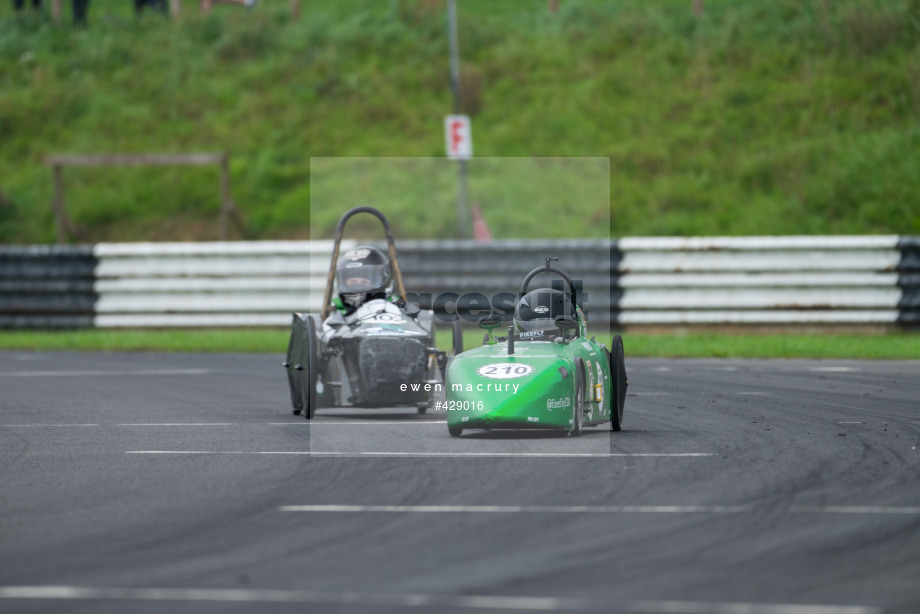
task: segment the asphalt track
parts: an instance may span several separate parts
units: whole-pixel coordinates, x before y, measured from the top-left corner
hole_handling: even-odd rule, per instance
[[[586,611],[739,614],[859,614],[920,613],[920,362],[630,360],[630,393],[623,432],[592,429],[578,439],[543,432],[470,434],[449,438],[442,412],[420,416],[409,410],[322,411],[312,425],[290,413],[280,355],[85,354],[0,352],[0,612],[430,612]]]

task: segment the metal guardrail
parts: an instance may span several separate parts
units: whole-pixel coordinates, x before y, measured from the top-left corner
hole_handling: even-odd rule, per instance
[[[92,326],[96,296],[93,283],[96,261],[91,247],[53,246],[0,247],[0,328],[15,329],[44,328],[79,328]]]
[[[491,299],[500,293],[517,294],[523,276],[552,255],[587,288],[589,322],[616,327],[706,325],[920,325],[920,238],[891,236],[837,237],[633,238],[582,241],[558,240],[476,242],[470,241],[404,241],[397,245],[406,288],[425,307],[447,308],[445,296],[452,300],[477,293]],[[288,326],[290,311],[319,312],[333,242],[279,242],[254,242],[100,244],[93,247],[0,247],[0,328],[84,327]]]
[[[291,312],[319,312],[332,246],[332,241],[275,241],[259,242],[98,244],[93,251],[99,260],[95,288],[99,297],[94,325],[101,328],[132,327],[288,326]]]
[[[621,295],[616,322],[622,325],[776,324],[887,324],[916,321],[904,300],[906,283],[908,296],[917,289],[909,274],[918,270],[916,261],[905,260],[903,247],[912,241],[893,236],[690,238],[623,238],[617,245],[623,256],[619,264]]]

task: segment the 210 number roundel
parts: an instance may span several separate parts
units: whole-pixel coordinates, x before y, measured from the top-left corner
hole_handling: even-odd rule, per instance
[[[533,365],[518,363],[499,363],[484,366],[477,369],[476,372],[480,376],[493,379],[511,379],[523,377],[529,375],[535,371]]]

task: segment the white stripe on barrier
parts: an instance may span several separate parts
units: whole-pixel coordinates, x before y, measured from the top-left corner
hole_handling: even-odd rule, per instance
[[[728,287],[703,289],[691,288],[673,289],[669,288],[657,289],[645,288],[625,290],[618,307],[623,310],[647,309],[651,310],[730,309],[785,310],[834,309],[896,309],[903,293],[898,288],[830,289],[823,288],[813,289],[806,288],[792,289],[783,288],[769,289],[738,289]]]
[[[282,327],[289,326],[291,321],[291,314],[257,314],[249,313],[209,314],[144,314],[122,315],[100,315],[93,318],[93,325],[97,328],[173,328],[198,327],[202,328],[219,327]]]
[[[174,294],[168,293],[152,295],[101,295],[95,306],[96,314],[133,313],[192,313],[211,312],[220,313],[261,312],[276,312],[287,313],[304,309],[309,302],[308,297],[298,293],[282,294],[261,292],[253,294],[236,294],[226,293],[217,295],[199,294]],[[316,303],[321,303],[322,295],[314,298]]]
[[[96,279],[143,277],[165,278],[184,277],[226,277],[255,276],[269,274],[276,276],[323,276],[328,272],[330,255],[320,258],[266,256],[256,257],[197,257],[181,258],[175,257],[153,258],[113,258],[100,260],[96,270]]]
[[[206,278],[114,278],[97,280],[93,287],[96,294],[109,295],[147,293],[167,293],[200,292],[204,293],[245,292],[253,293],[266,291],[283,292],[296,292],[301,297],[305,297],[307,292],[316,292],[321,295],[325,287],[325,279],[303,276],[279,277],[242,277]]]
[[[725,251],[657,252],[644,251],[624,253],[617,267],[621,273],[652,272],[672,273],[717,271],[730,272],[774,272],[785,271],[798,273],[812,271],[893,272],[900,261],[900,253],[895,250],[849,251],[819,251],[729,252]]]
[[[897,322],[899,312],[895,310],[879,310],[865,311],[853,310],[801,311],[777,310],[772,311],[622,311],[617,318],[617,322],[622,325],[644,325],[653,324],[672,325],[695,324],[887,324]]]
[[[760,273],[752,271],[744,273],[633,273],[622,275],[617,281],[621,288],[740,288],[808,288],[823,287],[856,288],[878,287],[893,288],[897,286],[898,275],[893,273],[841,273],[835,272],[813,273]]]
[[[620,239],[617,244],[621,251],[676,251],[743,250],[813,249],[826,250],[849,249],[896,249],[899,235],[866,235],[864,236],[792,236],[752,237],[628,237]]]
[[[326,256],[328,265],[328,257],[332,251],[334,242],[330,240],[305,241],[256,241],[157,243],[99,243],[94,246],[93,255],[100,259],[122,257],[151,257],[160,258],[166,256],[231,256],[278,255],[282,254],[304,256],[313,254]],[[341,250],[346,250],[357,244],[352,240],[342,240]]]

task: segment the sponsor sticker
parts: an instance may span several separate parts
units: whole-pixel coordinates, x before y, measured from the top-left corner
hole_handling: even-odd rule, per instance
[[[545,313],[549,312],[549,308],[545,306],[538,306],[532,310],[536,313]]]
[[[363,319],[362,318],[362,322],[371,323],[384,323],[401,322],[405,320],[399,315],[387,313],[378,313],[369,318]]]
[[[360,260],[366,258],[370,254],[370,250],[366,249],[355,249],[350,251],[345,254],[344,258],[350,260]]]
[[[549,411],[559,408],[566,408],[571,406],[571,400],[568,396],[556,399],[547,399],[546,405],[546,409]]]
[[[532,365],[519,363],[500,363],[482,366],[475,371],[480,376],[492,379],[511,379],[524,377],[533,373],[535,368]]]
[[[522,339],[534,337],[533,338],[544,336],[545,331],[541,330],[536,330],[534,331],[529,331],[521,332],[518,336]]]

